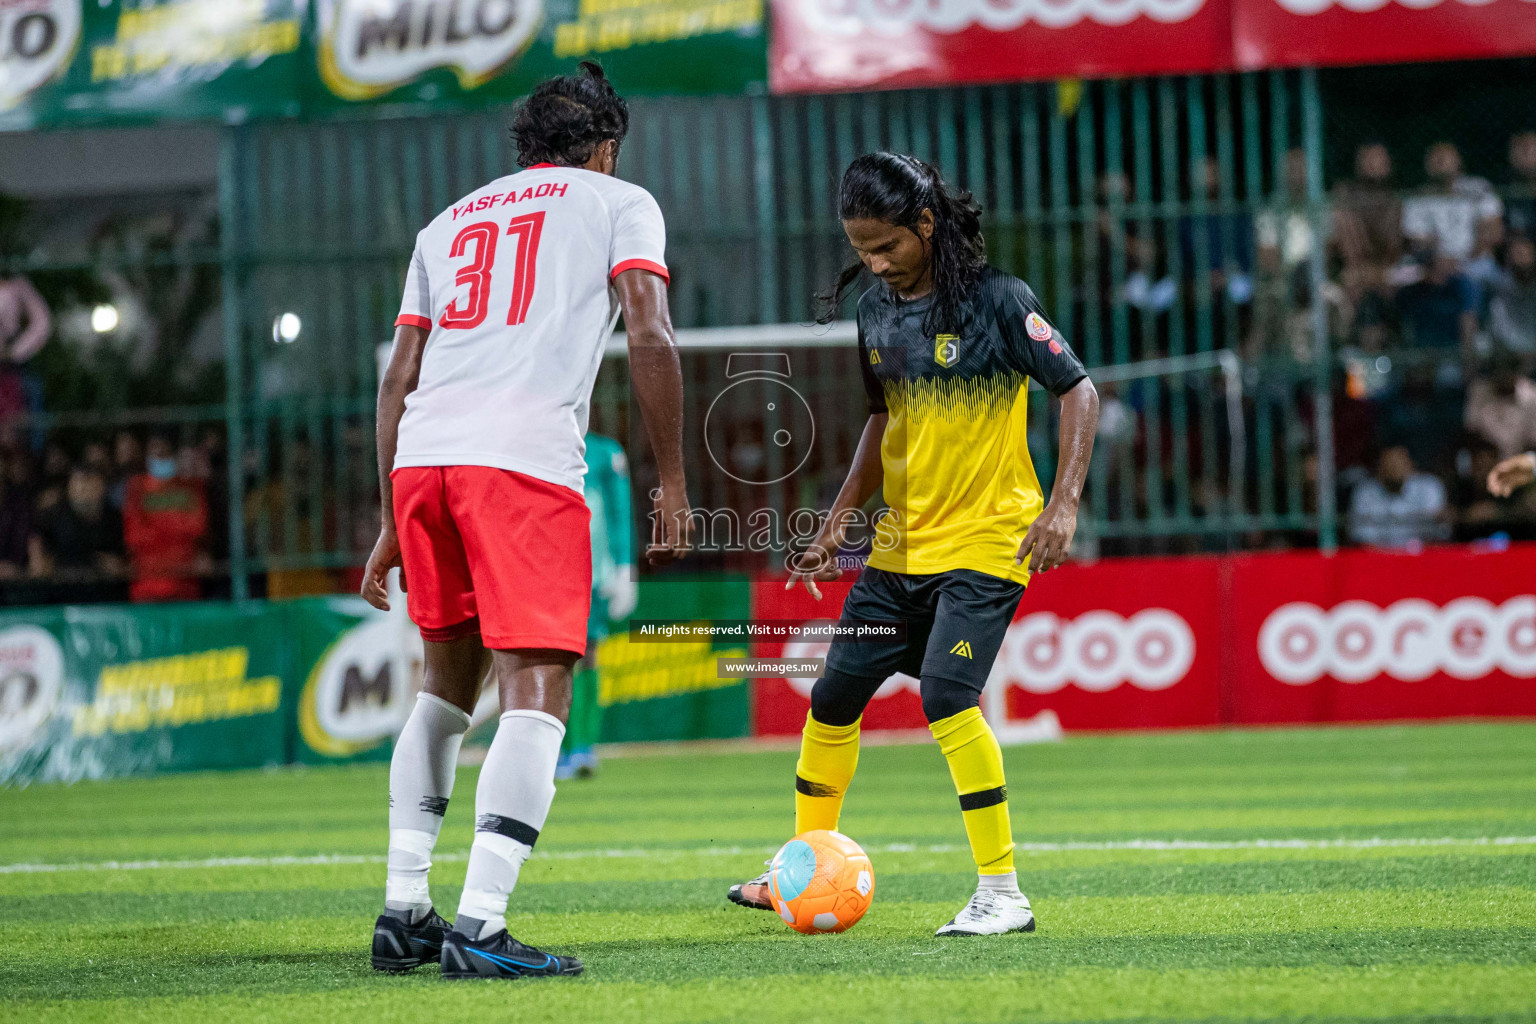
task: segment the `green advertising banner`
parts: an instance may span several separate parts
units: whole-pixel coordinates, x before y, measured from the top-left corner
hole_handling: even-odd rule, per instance
[[[627,632],[620,632],[603,641],[596,654],[599,673],[599,701],[605,708],[602,736],[605,742],[624,742],[744,737],[751,733],[750,688],[747,679],[718,679],[717,660],[723,657],[747,657],[748,647],[695,639],[672,642],[631,642]],[[750,618],[751,587],[747,577],[730,577],[716,580],[685,582],[652,582],[641,585],[635,619],[693,620]]]
[[[153,608],[73,607],[0,615],[0,781],[67,780],[199,768],[243,767],[284,762],[287,758],[283,689],[285,671],[281,621],[262,606],[183,605]]]
[[[570,70],[577,59],[598,58],[621,90],[633,93],[733,93],[759,86],[766,80],[766,36],[763,0],[0,0],[0,130],[126,122],[328,116],[401,105],[454,108],[509,102],[547,75]]]
[[[238,604],[108,605],[19,610],[0,615],[0,784],[60,781],[173,771],[386,759],[413,705],[422,680],[422,641],[404,615],[377,613],[356,596]],[[743,737],[750,732],[749,688],[745,679],[717,679],[716,659],[746,655],[746,648],[693,641],[633,643],[624,632],[604,641],[596,653],[606,742]],[[747,618],[751,591],[745,577],[700,582],[644,584],[636,614],[653,619]],[[493,723],[497,710],[492,689],[480,718]]]

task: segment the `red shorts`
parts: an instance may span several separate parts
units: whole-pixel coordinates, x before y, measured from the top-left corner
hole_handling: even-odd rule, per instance
[[[401,549],[409,615],[426,641],[447,642],[479,633],[485,647],[493,649],[546,648],[585,653],[592,580],[590,513],[581,495],[570,488],[511,471],[477,466],[405,467],[392,472],[394,510]]]

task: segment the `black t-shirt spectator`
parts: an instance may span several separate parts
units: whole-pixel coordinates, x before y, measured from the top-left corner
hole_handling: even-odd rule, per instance
[[[26,495],[9,487],[0,486],[0,563],[11,566],[17,571],[24,571],[28,563],[28,542],[32,529],[31,504]]]
[[[107,502],[102,502],[100,514],[93,519],[82,516],[68,501],[62,501],[38,514],[34,529],[57,569],[97,570],[99,555],[120,556],[124,555],[122,515]]]

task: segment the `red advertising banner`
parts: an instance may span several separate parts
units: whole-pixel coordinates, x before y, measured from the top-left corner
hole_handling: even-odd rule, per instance
[[[1197,71],[1230,66],[1231,30],[1229,0],[773,0],[774,19],[769,52],[769,83],[775,93],[908,87],[1082,76],[1134,75]]]
[[[1218,725],[1218,559],[1133,559],[1063,567],[1032,581],[993,667],[984,710],[1000,735],[1048,710],[1068,729],[1164,728]],[[820,604],[798,587],[786,593],[782,580],[764,579],[754,584],[754,618],[805,621],[837,618],[850,583],[842,581],[824,587]],[[754,722],[757,735],[795,734],[803,727],[813,680],[762,679],[754,690]],[[925,729],[917,680],[898,675],[888,680],[864,714],[865,729]],[[822,657],[827,644],[758,644],[753,653],[760,657]]]
[[[1536,716],[1536,543],[1496,552],[1453,546],[1410,555],[1370,551],[1281,553],[1223,558],[1125,559],[1064,567],[1032,582],[992,670],[982,708],[1002,738],[1048,711],[1068,730],[1201,727],[1222,724],[1283,724],[1479,716]],[[759,579],[753,586],[753,617],[797,621],[836,620],[850,582],[830,584],[820,604],[799,588],[786,593],[782,579]],[[759,679],[754,688],[754,733],[792,736],[803,724],[813,680]],[[923,729],[918,680],[893,675],[871,704],[863,721],[866,729]],[[827,644],[757,644],[758,657],[821,657]]]
[[[1430,549],[1415,555],[1352,551],[1327,558],[1309,552],[1232,559],[1228,620],[1233,654],[1230,720],[1237,723],[1325,722],[1472,716],[1536,716],[1536,545],[1517,545],[1501,552],[1456,548]]]
[[[837,620],[854,576],[848,575],[840,581],[819,584],[823,597],[819,603],[800,586],[786,592],[783,578],[759,578],[753,582],[752,617],[758,620],[780,620],[804,623]],[[809,696],[814,679],[761,678],[755,681],[753,696],[753,735],[799,735],[810,705]],[[917,680],[897,674],[883,686],[865,712],[863,728],[874,730],[925,728]],[[829,644],[825,642],[758,643],[754,644],[752,653],[754,657],[824,658]]]
[[[1236,64],[1243,69],[1290,66],[1362,64],[1516,56],[1536,53],[1536,3],[1531,0],[1234,0],[1232,7],[1232,36]]]
[[[1536,0],[772,0],[775,21],[769,51],[769,85],[777,93],[889,88],[1079,77],[1107,77],[1291,66],[1385,63],[1536,54]]]

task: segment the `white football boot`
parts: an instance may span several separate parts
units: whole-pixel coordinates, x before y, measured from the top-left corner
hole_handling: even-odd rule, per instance
[[[1036,922],[1028,899],[1020,891],[1008,892],[987,888],[978,888],[965,907],[948,923],[937,930],[936,935],[994,935],[1018,932],[1031,932],[1035,930]]]

